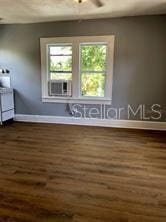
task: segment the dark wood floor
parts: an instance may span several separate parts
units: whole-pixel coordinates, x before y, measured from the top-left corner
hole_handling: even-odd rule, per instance
[[[161,132],[134,130],[88,127],[62,125],[40,124],[14,123],[14,124],[0,128],[0,222],[6,221],[7,222],[166,222],[166,132]]]

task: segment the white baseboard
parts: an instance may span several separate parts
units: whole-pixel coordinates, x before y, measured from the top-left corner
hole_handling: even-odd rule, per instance
[[[48,116],[32,115],[28,115],[16,114],[14,120],[16,121],[25,122],[44,123],[52,123],[61,124],[80,125],[96,126],[105,127],[124,128],[140,129],[157,130],[166,130],[166,122],[162,122],[144,121],[124,120],[101,119],[76,118],[72,117],[66,117]]]

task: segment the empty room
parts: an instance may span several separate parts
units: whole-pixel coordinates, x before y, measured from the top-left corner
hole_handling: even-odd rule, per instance
[[[166,222],[166,0],[16,0],[0,0],[0,222]]]

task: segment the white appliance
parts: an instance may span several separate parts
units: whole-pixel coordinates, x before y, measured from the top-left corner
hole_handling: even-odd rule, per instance
[[[6,121],[10,119],[13,119],[14,117],[14,100],[13,89],[9,88],[4,88],[0,87],[0,124],[2,125],[4,121]]]
[[[72,81],[70,80],[52,80],[50,81],[49,82],[49,95],[52,96],[68,96],[68,97],[72,96]]]

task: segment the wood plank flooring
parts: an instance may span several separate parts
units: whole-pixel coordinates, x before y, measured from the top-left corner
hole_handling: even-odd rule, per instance
[[[19,123],[15,123],[0,128],[0,222],[111,222],[166,222],[166,132],[161,132],[137,130],[131,130],[64,125]]]

